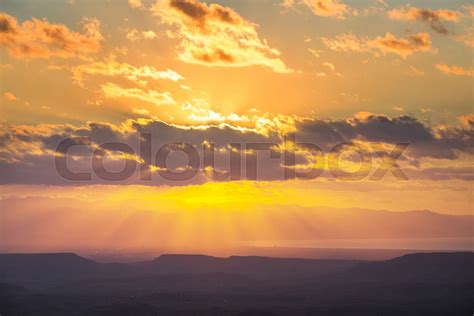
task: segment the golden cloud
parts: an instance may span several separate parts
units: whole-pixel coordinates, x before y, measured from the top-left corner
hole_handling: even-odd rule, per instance
[[[94,62],[73,67],[72,69],[73,79],[77,84],[82,85],[87,75],[99,75],[112,77],[113,76],[121,76],[133,81],[144,83],[143,79],[162,80],[170,80],[174,82],[184,79],[179,73],[169,69],[162,71],[160,71],[151,66],[136,67],[126,63],[121,63],[114,60],[108,60],[106,61],[102,61]]]
[[[321,40],[331,50],[343,52],[358,52],[356,53],[370,52],[378,57],[381,54],[393,53],[398,55],[405,59],[408,56],[416,52],[435,52],[431,44],[431,39],[428,33],[423,32],[411,35],[406,38],[398,38],[394,35],[388,32],[383,37],[379,36],[373,39],[367,38],[359,38],[352,34],[345,34],[339,35],[332,39],[323,37]]]
[[[71,31],[65,25],[49,23],[46,19],[41,20],[34,18],[19,24],[14,17],[5,13],[0,13],[0,42],[14,58],[41,58],[58,57],[63,58],[80,57],[97,52],[100,48],[100,42],[103,38],[99,30],[100,22],[96,19],[83,19],[83,28],[84,34]]]
[[[469,115],[465,115],[458,117],[459,122],[460,121],[464,128],[472,130],[474,130],[474,114],[467,114]]]
[[[132,8],[136,9],[137,8],[142,8],[143,6],[143,2],[142,4],[141,0],[128,0],[128,5]]]
[[[345,4],[338,0],[302,0],[302,4],[303,4],[310,8],[313,14],[317,16],[327,17],[331,17],[339,19],[345,19],[346,16],[351,15],[357,15],[357,11]]]
[[[404,59],[415,52],[434,52],[431,41],[430,34],[422,32],[421,33],[413,34],[409,36],[405,39],[395,37],[392,33],[386,33],[385,37],[377,37],[376,39],[369,42],[369,46],[376,48],[383,54],[390,53],[394,53],[399,55]]]
[[[458,41],[463,42],[466,46],[473,47],[474,47],[474,27],[472,24],[471,26],[467,28],[464,34],[462,34],[455,36],[455,39]]]
[[[133,42],[136,41],[143,39],[154,39],[158,37],[158,36],[155,32],[151,30],[145,31],[140,31],[136,29],[132,29],[126,34],[127,39]]]
[[[471,18],[473,18],[474,16],[474,5],[470,4],[468,5],[463,6],[464,10],[466,11],[466,15]]]
[[[209,105],[205,100],[195,99],[190,102],[184,102],[181,108],[183,112],[189,112],[188,119],[194,122],[199,122],[208,124],[211,123],[223,123],[236,122],[249,122],[250,118],[245,115],[240,115],[233,113],[228,115],[224,115],[218,112],[208,109]]]
[[[350,32],[349,34],[343,34],[339,35],[332,39],[324,37],[321,38],[321,41],[330,49],[335,51],[344,52],[365,52],[369,50],[367,46],[366,40],[360,39]]]
[[[474,76],[474,69],[470,68],[465,68],[458,66],[449,66],[445,64],[437,64],[436,67],[437,69],[445,74],[449,75],[464,76]]]
[[[9,92],[5,92],[3,95],[6,100],[11,101],[15,101],[19,99],[13,94],[14,93]]]
[[[144,90],[137,88],[124,88],[112,83],[109,83],[102,85],[102,91],[107,98],[126,98],[137,99],[157,106],[166,105],[173,105],[177,103],[173,98],[169,92],[161,92],[154,90]]]
[[[276,49],[269,46],[266,40],[260,38],[257,32],[258,25],[246,20],[237,13],[233,9],[216,4],[209,5],[193,0],[180,1],[170,0],[168,1],[159,1],[153,6],[152,11],[161,18],[162,22],[177,27],[176,32],[171,32],[172,36],[180,39],[179,51],[179,59],[184,62],[208,66],[235,67],[243,67],[259,65],[267,67],[278,73],[289,73],[293,72],[280,58],[281,53]]]
[[[412,7],[405,7],[403,8],[390,10],[388,13],[389,18],[396,20],[415,21],[420,21],[429,24],[431,28],[435,31],[440,34],[447,34],[449,33],[446,27],[442,23],[442,21],[457,22],[462,15],[460,12],[450,10],[442,9],[437,10],[427,9],[423,9]]]
[[[305,6],[309,8],[314,15],[324,17],[330,17],[338,19],[344,19],[350,15],[357,15],[358,13],[356,9],[352,8],[344,3],[338,0],[301,0],[297,2],[293,0],[282,0],[284,1],[280,4],[283,8],[288,9],[294,8],[297,3]]]

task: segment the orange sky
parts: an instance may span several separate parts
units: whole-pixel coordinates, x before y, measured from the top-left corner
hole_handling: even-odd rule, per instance
[[[42,239],[53,236],[56,224],[64,232],[71,223],[99,225],[108,217],[107,238],[124,229],[120,225],[145,226],[142,238],[147,246],[153,246],[152,230],[163,228],[160,239],[170,247],[192,246],[209,247],[216,238],[232,243],[258,239],[287,239],[320,217],[312,211],[338,209],[354,209],[400,211],[428,210],[449,215],[472,215],[473,81],[473,6],[465,1],[393,1],[373,0],[173,1],[129,0],[92,3],[88,1],[0,1],[0,196],[5,214],[2,225],[18,226],[23,220],[34,232],[23,240],[8,239],[8,247],[27,244],[39,237],[39,249],[49,243]],[[164,181],[157,166],[150,166],[151,181],[140,181],[138,167],[130,178],[114,183],[101,180],[92,169],[91,154],[100,144],[120,141],[131,147],[137,155],[118,155],[108,151],[107,167],[119,171],[125,160],[140,164],[139,149],[140,133],[152,134],[152,158],[163,143],[184,142],[196,148],[201,160],[194,177],[182,182]],[[241,157],[256,156],[259,173],[257,180],[246,174],[236,182],[214,182],[202,160],[203,144],[215,143],[217,167],[210,171],[229,169],[230,143],[242,144]],[[91,181],[76,182],[62,179],[54,164],[58,143],[69,137],[91,137],[91,144],[72,149],[68,162],[73,170],[91,173]],[[337,163],[347,172],[367,169],[367,174],[356,180],[340,179],[330,169],[338,155],[330,150],[341,143],[351,143]],[[285,180],[283,174],[288,168],[298,171],[321,170],[321,176],[312,180]],[[84,212],[81,219],[56,212],[55,203],[65,208],[92,207],[99,215]],[[279,158],[245,149],[248,143],[271,143]],[[88,228],[82,227],[61,248],[87,237]],[[38,198],[38,214],[24,219],[17,213],[22,208],[34,208]],[[157,223],[168,213],[180,217],[165,229]],[[288,140],[294,134],[296,143],[311,143],[321,147],[322,155]],[[409,144],[401,157],[394,157],[392,151],[399,142]],[[182,170],[185,159],[176,154],[170,160],[176,170]],[[140,246],[140,238],[126,235],[127,245]],[[349,150],[354,144],[367,151],[359,157]],[[409,180],[395,179],[393,170],[400,168]],[[290,166],[284,159],[286,153],[295,153],[296,161]],[[374,180],[377,168],[382,164],[382,180]],[[148,224],[147,217],[133,213],[158,215]],[[55,225],[33,226],[34,220]],[[370,165],[359,160],[370,155]],[[347,227],[346,231],[357,235],[355,228]],[[395,238],[405,237],[402,229]],[[279,221],[287,223],[279,231]],[[113,210],[121,211],[114,220]],[[337,235],[351,238],[350,233]]]

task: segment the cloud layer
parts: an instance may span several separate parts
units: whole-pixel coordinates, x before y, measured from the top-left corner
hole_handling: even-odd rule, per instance
[[[411,116],[389,117],[367,113],[361,113],[346,120],[297,119],[294,123],[293,131],[279,130],[278,124],[264,133],[256,129],[244,128],[227,124],[191,126],[169,124],[162,121],[148,119],[129,120],[120,125],[115,125],[100,123],[89,123],[85,126],[57,125],[11,126],[1,131],[0,168],[2,175],[2,183],[43,183],[66,184],[71,182],[60,177],[54,166],[55,149],[61,141],[69,137],[91,137],[92,143],[86,146],[77,146],[69,153],[70,165],[73,170],[90,170],[91,156],[97,146],[107,142],[123,142],[132,148],[137,155],[115,156],[111,151],[106,163],[108,169],[115,170],[123,168],[123,159],[138,161],[140,133],[150,133],[152,138],[153,158],[156,150],[166,143],[181,142],[189,144],[203,157],[204,144],[214,144],[215,148],[216,170],[228,170],[228,161],[231,151],[239,153],[243,158],[249,155],[262,167],[258,170],[258,180],[283,180],[286,168],[324,168],[317,153],[312,149],[292,143],[310,143],[318,146],[329,157],[329,152],[343,142],[350,147],[357,143],[364,148],[364,154],[381,157],[388,154],[397,143],[409,143],[409,148],[399,160],[409,171],[411,176],[416,178],[457,179],[472,179],[472,172],[464,167],[463,161],[474,154],[474,131],[471,116],[461,117],[462,127],[429,127]],[[144,184],[163,184],[179,185],[209,181],[204,175],[209,171],[200,160],[196,176],[184,182],[167,182],[155,175],[152,181]],[[178,155],[169,161],[168,167],[172,170],[179,170],[187,165],[187,157]],[[259,154],[246,146],[251,143],[272,144]],[[424,170],[421,163],[427,159],[443,161],[438,167],[432,163]],[[283,162],[284,154],[294,151],[296,160],[289,163]],[[138,172],[123,182],[127,183],[140,183]],[[354,164],[353,159],[350,155],[342,159],[349,165]],[[231,143],[240,144],[240,149],[231,149]],[[104,183],[99,179],[92,179],[92,183]],[[267,155],[270,147],[273,151],[272,158]],[[153,168],[149,171],[156,173],[159,169]],[[324,173],[323,177],[330,177],[330,174]]]

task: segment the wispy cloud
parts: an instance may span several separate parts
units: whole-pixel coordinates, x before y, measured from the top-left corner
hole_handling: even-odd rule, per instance
[[[303,5],[309,8],[314,15],[322,17],[329,17],[339,19],[344,19],[348,16],[358,14],[357,10],[351,7],[339,0],[301,0],[297,1],[291,0],[284,0],[281,4],[286,9],[293,8],[297,4]]]
[[[157,106],[166,105],[173,105],[177,103],[173,98],[169,92],[161,92],[154,90],[144,90],[137,88],[124,88],[112,83],[108,83],[101,86],[104,97],[111,98],[128,98],[140,100]]]
[[[436,67],[437,69],[445,74],[449,75],[462,76],[474,76],[474,69],[472,68],[464,68],[460,66],[451,66],[444,64],[437,64]]]
[[[465,31],[464,34],[456,35],[455,38],[458,41],[463,42],[466,46],[473,47],[474,49],[474,26],[472,25],[465,29]]]
[[[128,5],[132,8],[136,9],[137,8],[142,8],[143,6],[143,4],[141,0],[128,0]]]
[[[377,56],[392,53],[396,54],[405,59],[408,56],[416,52],[435,52],[435,50],[432,46],[431,39],[428,33],[423,32],[410,35],[406,38],[399,38],[391,33],[386,33],[384,37],[380,36],[373,38],[357,38],[353,33],[339,35],[334,38],[321,38],[322,42],[331,50],[343,52],[353,52],[360,53],[369,52]]]
[[[442,22],[442,21],[457,22],[463,13],[455,11],[443,9],[436,10],[430,9],[424,9],[407,6],[402,8],[389,10],[388,14],[389,18],[396,20],[413,21],[419,21],[427,24],[436,32],[440,34],[447,34],[450,32],[448,30]]]
[[[160,71],[151,66],[146,66],[136,67],[126,63],[121,63],[114,60],[108,60],[106,61],[99,61],[76,66],[71,69],[73,75],[73,79],[77,84],[82,85],[86,77],[92,75],[98,75],[111,77],[116,76],[120,76],[139,83],[145,84],[147,80],[169,80],[176,82],[185,78],[178,73],[169,69]]]
[[[4,92],[3,96],[6,100],[11,101],[15,101],[19,99],[11,92]]]
[[[136,29],[132,29],[127,32],[126,37],[129,40],[133,42],[144,39],[154,39],[158,37],[158,36],[155,32],[151,30],[145,31],[140,31]]]

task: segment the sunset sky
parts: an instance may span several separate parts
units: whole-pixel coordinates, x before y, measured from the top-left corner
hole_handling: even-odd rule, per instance
[[[3,228],[0,245],[4,249],[65,249],[69,247],[138,247],[180,249],[224,247],[241,241],[334,238],[409,238],[402,232],[390,234],[375,229],[363,234],[341,222],[348,210],[427,211],[452,215],[472,215],[473,153],[474,138],[473,89],[474,6],[467,1],[323,0],[199,1],[93,0],[0,0],[0,224]],[[202,162],[193,178],[183,181],[169,181],[159,176],[160,167],[150,166],[151,181],[141,180],[138,166],[131,177],[114,183],[98,178],[91,168],[91,154],[98,145],[109,142],[124,142],[136,153],[126,156],[110,152],[106,162],[110,170],[120,170],[126,160],[142,163],[139,153],[140,132],[152,134],[152,158],[161,145],[172,142],[190,143],[202,154],[204,144],[215,143],[217,167],[210,171]],[[267,153],[259,151],[257,180],[244,174],[238,181],[219,181],[209,178],[209,172],[228,170],[231,143],[242,143],[241,156],[257,154],[244,148],[247,143],[270,143],[281,157],[273,158]],[[93,143],[72,148],[67,162],[72,170],[91,173],[90,181],[64,180],[55,168],[56,146],[68,137],[91,137]],[[369,167],[352,153],[341,157],[339,163],[347,172],[367,168],[367,175],[358,179],[341,179],[329,171],[335,145],[349,142],[367,149],[372,161]],[[286,169],[299,171],[322,170],[316,179],[284,179]],[[313,235],[309,233],[322,217],[334,230]],[[294,135],[296,143],[315,143],[325,153],[311,152],[286,139]],[[387,158],[398,143],[410,144],[401,157]],[[179,171],[187,158],[175,153],[169,165]],[[282,158],[287,151],[296,154],[296,161],[289,165]],[[395,178],[393,169],[400,168],[409,180]],[[372,176],[382,163],[382,179]],[[456,237],[433,233],[430,237]]]

